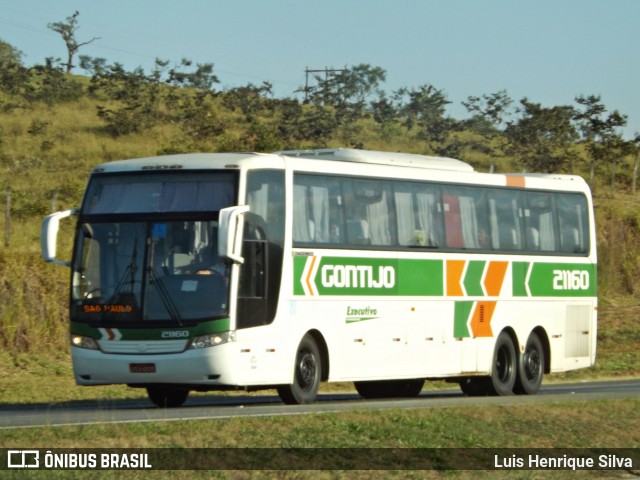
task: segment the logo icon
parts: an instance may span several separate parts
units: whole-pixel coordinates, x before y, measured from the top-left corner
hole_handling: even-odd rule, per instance
[[[39,450],[8,450],[8,468],[24,469],[25,468],[39,468],[40,464],[39,459]]]

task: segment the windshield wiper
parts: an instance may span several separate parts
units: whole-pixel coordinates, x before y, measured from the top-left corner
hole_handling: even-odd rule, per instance
[[[109,303],[114,304],[126,304],[131,306],[132,310],[138,309],[137,300],[134,293],[134,288],[136,280],[135,275],[137,268],[137,240],[134,244],[133,252],[131,262],[126,268],[122,277],[119,281],[113,294],[109,299]],[[109,318],[109,314],[113,313],[114,310],[105,306],[101,321],[107,321]]]
[[[155,273],[153,267],[149,266],[147,272],[150,279],[149,285],[156,287],[158,293],[163,305],[164,305],[172,320],[176,321],[179,326],[183,326],[182,318],[170,294],[167,290],[162,281]]]

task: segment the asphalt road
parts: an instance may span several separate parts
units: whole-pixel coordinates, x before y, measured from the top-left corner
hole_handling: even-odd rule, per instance
[[[640,398],[640,379],[632,380],[543,385],[539,393],[531,396],[485,397],[464,397],[458,388],[435,391],[425,391],[419,397],[411,399],[364,400],[355,393],[321,393],[314,404],[293,406],[282,404],[277,396],[236,395],[230,396],[208,395],[195,395],[189,398],[183,407],[170,409],[155,408],[146,398],[127,400],[74,401],[51,404],[0,404],[0,429],[45,426],[84,425],[114,423],[169,421],[196,419],[219,419],[223,418],[310,414],[360,410],[439,408],[490,405],[527,404],[539,404],[572,401],[584,402],[609,399]]]

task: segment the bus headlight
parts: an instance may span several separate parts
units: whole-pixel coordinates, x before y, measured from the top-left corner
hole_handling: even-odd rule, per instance
[[[80,348],[90,349],[95,350],[99,349],[97,342],[93,338],[80,335],[71,335],[71,345]]]
[[[234,332],[230,331],[226,332],[204,335],[195,337],[191,342],[189,349],[193,349],[206,348],[221,345],[230,342],[234,340]]]

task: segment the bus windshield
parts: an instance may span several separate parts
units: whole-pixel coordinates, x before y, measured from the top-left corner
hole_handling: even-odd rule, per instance
[[[124,182],[122,176],[101,178],[90,185],[78,226],[73,267],[72,320],[108,324],[162,322],[178,324],[228,316],[229,266],[217,255],[218,211],[235,203],[235,183],[232,175],[224,175],[226,182],[216,176],[214,181],[207,181],[206,174],[196,179],[191,175],[171,176],[155,174],[148,176],[136,176],[134,181]]]

